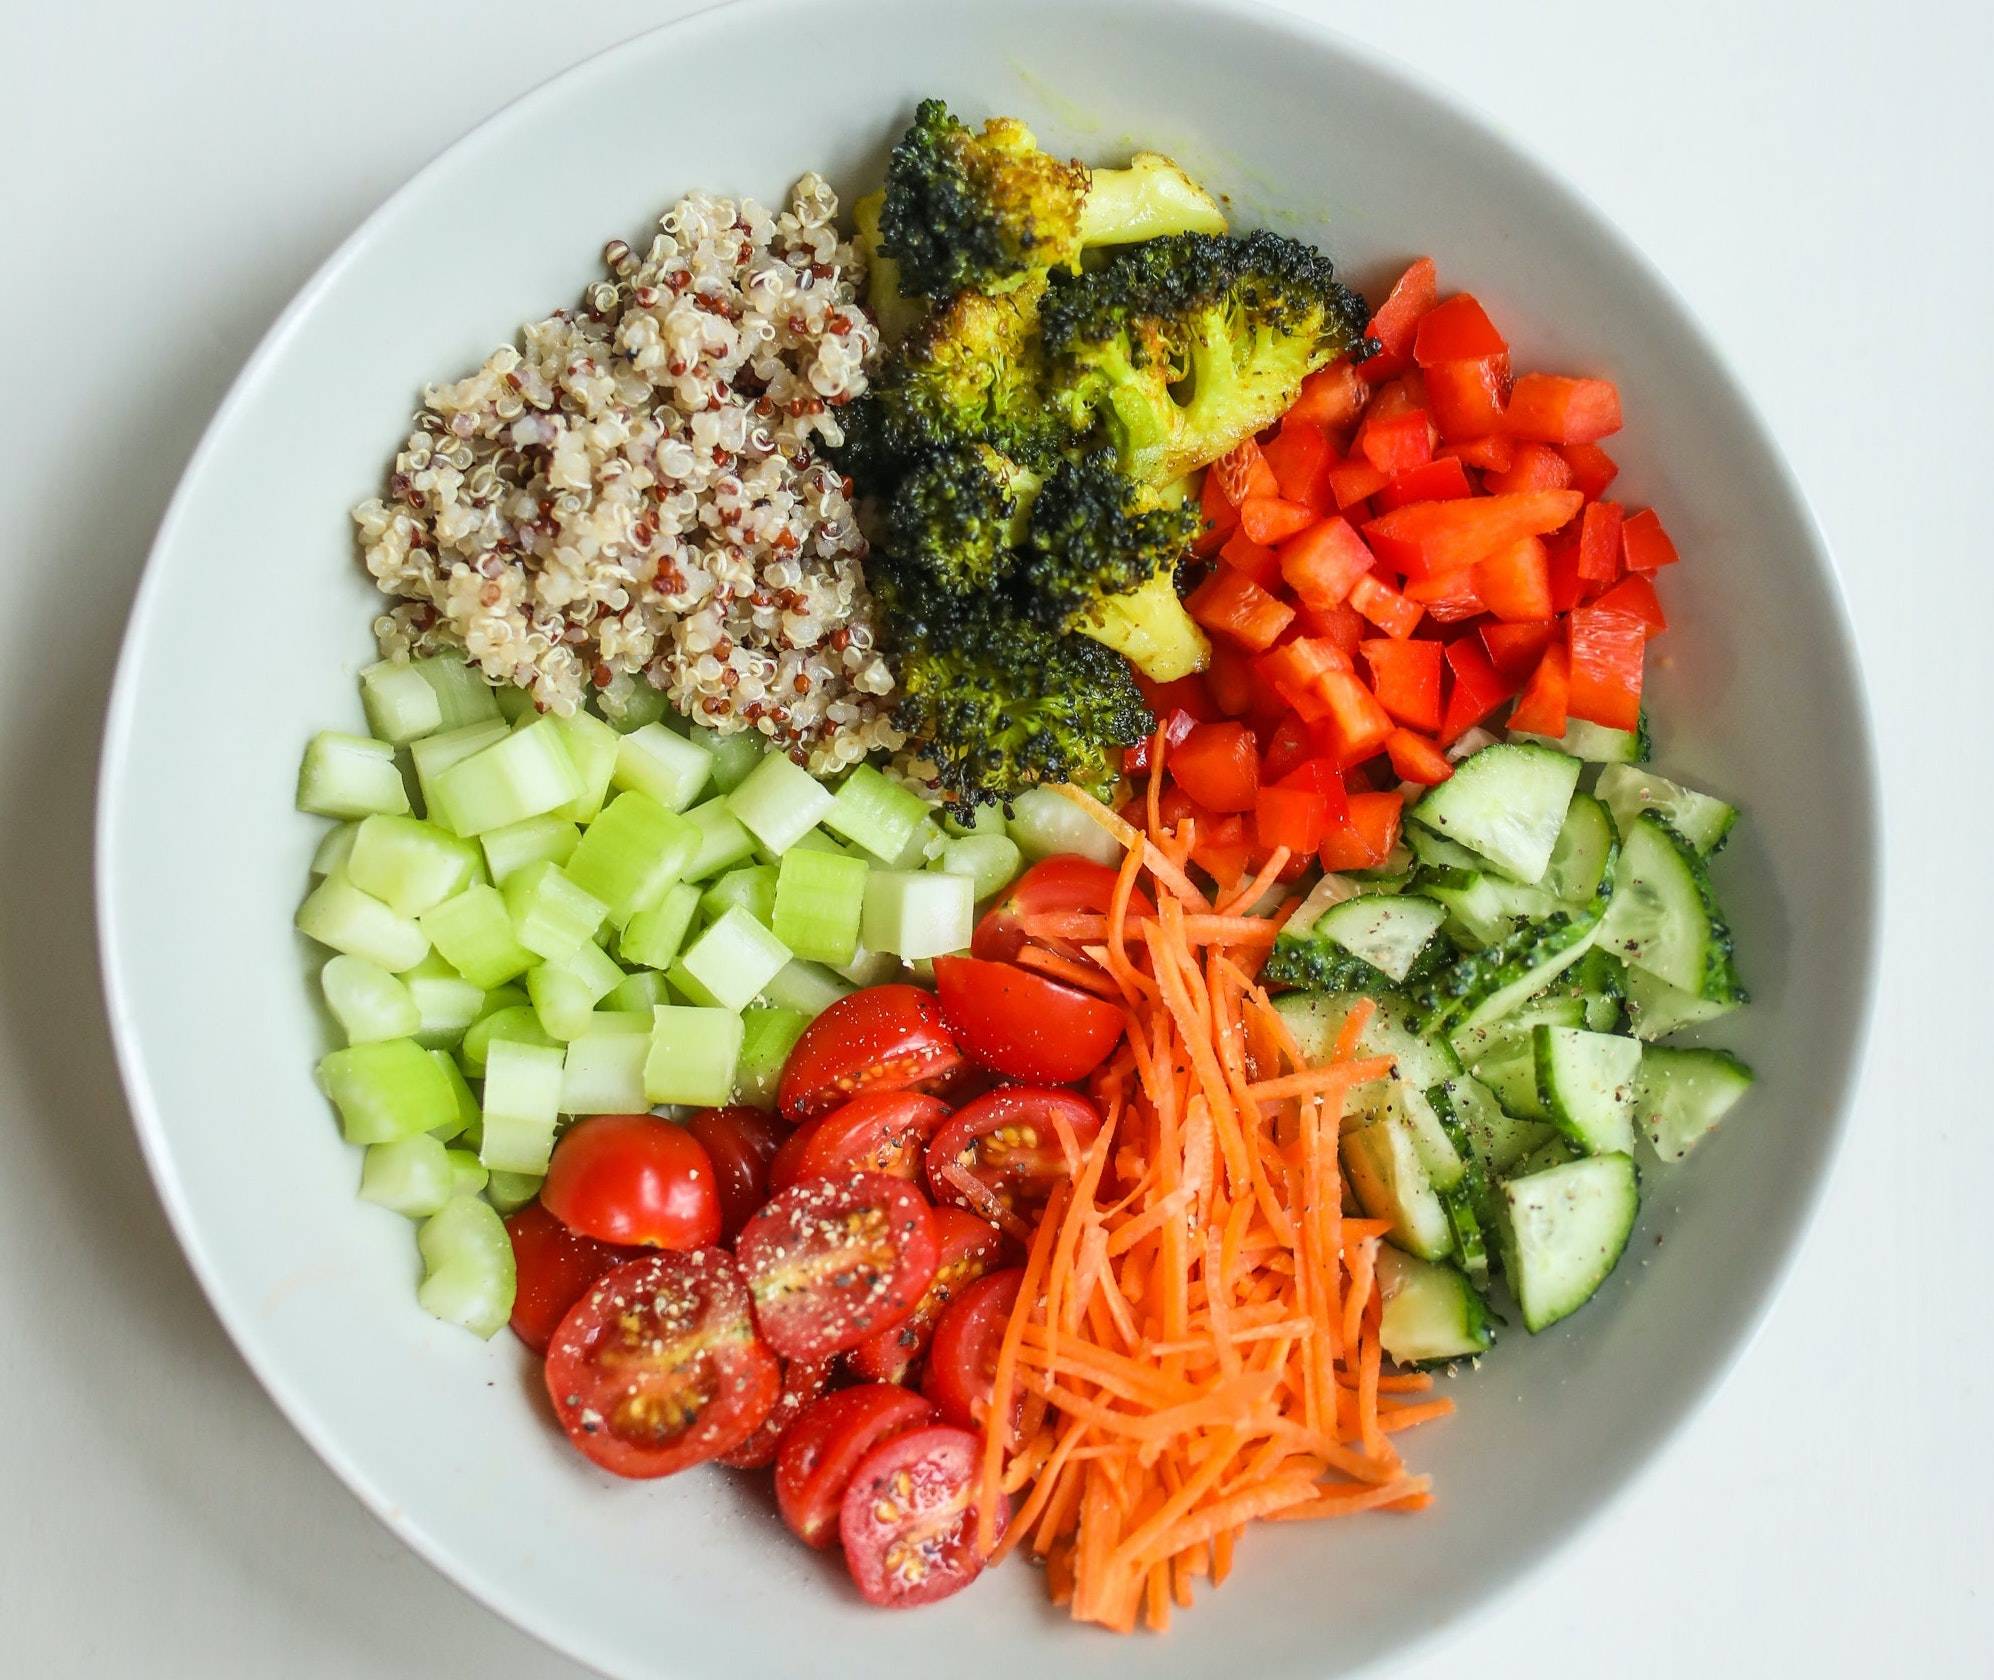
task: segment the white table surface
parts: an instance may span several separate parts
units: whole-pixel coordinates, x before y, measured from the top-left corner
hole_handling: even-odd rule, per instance
[[[1988,448],[1994,437],[1991,13],[1965,0],[1858,0],[1357,4],[1293,3],[1427,70],[1554,159],[1671,273],[1759,396],[1828,529],[1864,646],[1888,779],[1891,861],[1881,1006],[1851,1141],[1777,1312],[1725,1389],[1583,1545],[1447,1644],[1397,1668],[1397,1677],[1572,1675],[1988,1673],[1994,1670],[1994,1478],[1989,1186],[1994,1183],[1994,1105],[1969,1060],[1986,1042],[1994,927],[1982,867],[1990,849]],[[288,1429],[227,1343],[180,1258],[142,1170],[112,1065],[98,997],[89,902],[91,782],[110,664],[153,525],[210,411],[276,311],[341,237],[416,166],[498,104],[583,55],[688,8],[668,0],[293,3],[9,0],[0,7],[0,315],[13,395],[0,406],[0,684],[0,1671],[31,1677],[571,1677],[580,1673],[462,1595],[382,1531]]]

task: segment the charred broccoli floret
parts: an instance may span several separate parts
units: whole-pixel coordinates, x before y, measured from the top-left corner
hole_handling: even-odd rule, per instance
[[[1054,276],[1039,311],[1051,385],[1074,424],[1099,423],[1133,477],[1159,483],[1208,463],[1274,420],[1292,404],[1305,375],[1345,352],[1364,353],[1365,305],[1335,278],[1331,261],[1313,246],[1261,230],[1241,238],[1181,233],[1119,252],[1095,271]]]
[[[886,527],[889,550],[940,589],[959,596],[993,589],[1016,570],[1018,546],[1026,534],[1040,480],[1032,470],[985,444],[923,454],[901,477],[888,505]]]
[[[881,329],[882,339],[889,346],[898,343],[918,324],[925,313],[925,300],[906,295],[900,280],[899,265],[882,248],[880,227],[883,193],[875,192],[858,199],[853,207],[856,242],[866,261],[866,304]]]
[[[1224,232],[1225,220],[1215,201],[1166,158],[1140,153],[1125,170],[1094,170],[1041,151],[1031,131],[1013,118],[991,118],[979,134],[957,120],[940,100],[927,100],[893,150],[879,220],[881,246],[900,266],[900,284],[910,293],[941,300],[965,288],[999,291],[1030,275],[1077,264],[1083,248],[1128,243],[1180,231]]]
[[[1042,286],[1036,282],[998,296],[964,291],[926,317],[909,336],[871,390],[890,440],[902,455],[983,442],[1026,456],[1053,440],[1064,424],[1063,414],[1047,401],[1043,383],[1044,361],[1038,334],[1037,305]]]

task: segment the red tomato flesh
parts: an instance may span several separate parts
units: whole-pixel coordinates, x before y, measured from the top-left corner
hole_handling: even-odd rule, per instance
[[[840,1531],[848,1566],[862,1597],[877,1606],[910,1607],[943,1599],[967,1586],[982,1570],[983,1560],[977,1549],[978,1513],[974,1502],[981,1454],[981,1439],[967,1430],[936,1425],[895,1436],[874,1449],[854,1471],[841,1508]],[[994,1515],[996,1533],[1001,1535],[1011,1513],[1008,1499]]]
[[[559,1221],[537,1199],[520,1208],[505,1221],[515,1260],[516,1288],[511,1327],[523,1344],[542,1355],[562,1319],[592,1284],[613,1268],[642,1254],[643,1250],[604,1243],[573,1231]]]
[[[779,1396],[763,1421],[741,1444],[718,1456],[717,1462],[734,1469],[759,1469],[771,1464],[784,1437],[809,1405],[828,1393],[839,1368],[836,1356],[819,1361],[783,1361]]]
[[[680,1250],[699,1248],[718,1240],[722,1231],[722,1206],[714,1166],[699,1140],[683,1125],[646,1114],[590,1116],[575,1123],[556,1144],[539,1197],[550,1212],[573,1230],[605,1242]]]
[[[934,1407],[920,1395],[892,1384],[868,1383],[823,1396],[805,1409],[789,1430],[775,1454],[775,1490],[778,1509],[786,1525],[811,1548],[826,1549],[837,1540],[841,1505],[855,1469],[875,1447],[899,1434],[934,1422]]]
[[[1109,910],[1116,882],[1116,870],[1077,855],[1061,854],[1037,862],[1011,885],[1001,900],[980,918],[972,939],[971,954],[979,960],[1012,961],[1028,941],[1022,923],[1031,916],[1063,911],[1079,911],[1105,914]],[[1151,914],[1147,899],[1139,893],[1132,902],[1133,914]],[[1188,725],[1177,740],[1190,732]]]
[[[933,996],[910,984],[871,987],[839,1000],[817,1017],[799,1039],[784,1067],[778,1094],[779,1111],[793,1124],[823,1114],[866,1088],[932,1090],[944,1086],[963,1065]]]
[[[840,1178],[856,1172],[877,1173],[910,1180],[917,1178],[928,1141],[949,1115],[948,1106],[932,1096],[910,1091],[867,1090],[808,1125],[808,1135],[789,1167],[789,1175],[780,1189],[800,1179],[814,1177]]]
[[[849,1365],[856,1375],[880,1382],[902,1383],[926,1350],[941,1313],[964,1287],[998,1265],[1010,1247],[1002,1233],[980,1216],[953,1205],[937,1205],[933,1214],[937,1243],[937,1267],[931,1283],[913,1309],[898,1324],[862,1342],[849,1353]]]
[[[1058,1183],[1071,1179],[1102,1126],[1101,1113],[1089,1099],[1067,1090],[1015,1085],[999,1087],[963,1107],[937,1132],[928,1148],[926,1167],[929,1190],[938,1202],[955,1202],[975,1212],[976,1206],[950,1174],[968,1173],[997,1201],[1029,1223],[1043,1208]],[[1069,1161],[1061,1128],[1076,1153]]]
[[[711,1162],[721,1209],[720,1242],[731,1242],[748,1219],[768,1197],[770,1164],[786,1136],[777,1120],[762,1110],[743,1105],[702,1110],[686,1122],[687,1129],[700,1142]]]
[[[941,1007],[956,1038],[975,1062],[1015,1078],[1050,1084],[1070,1083],[1085,1077],[1104,1061],[1120,1038],[1126,1021],[1120,1008],[1098,997],[1010,965],[957,956],[935,958],[934,971]]]
[[[963,1290],[937,1323],[922,1389],[946,1421],[968,1428],[982,1429],[990,1405],[1000,1345],[1024,1275],[1021,1267],[988,1273]],[[1013,1398],[1021,1406],[1021,1393]]]

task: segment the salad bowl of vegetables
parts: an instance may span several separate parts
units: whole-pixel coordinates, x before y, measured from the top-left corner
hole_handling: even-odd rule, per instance
[[[1800,495],[1746,398],[1655,270],[1557,179],[1405,73],[1275,15],[1225,4],[958,6],[879,0],[839,13],[835,55],[787,50],[833,26],[809,5],[750,0],[626,44],[499,114],[388,201],[293,304],[219,413],[161,532],[124,653],[103,768],[99,868],[107,989],[142,1142],[189,1258],[256,1373],[329,1464],[416,1552],[549,1643],[619,1676],[852,1672],[949,1656],[957,1672],[1354,1673],[1455,1621],[1579,1531],[1712,1388],[1767,1306],[1827,1170],[1865,1020],[1875,915],[1870,735],[1832,570]],[[747,40],[786,43],[742,93],[660,97]],[[862,98],[826,87],[839,55],[864,70]]]

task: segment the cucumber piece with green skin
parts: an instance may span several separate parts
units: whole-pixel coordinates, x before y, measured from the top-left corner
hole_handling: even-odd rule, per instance
[[[1558,995],[1575,999],[1582,1005],[1583,1021],[1563,1024],[1581,1024],[1590,1030],[1600,1032],[1619,1032],[1625,1027],[1627,970],[1619,958],[1596,943],[1561,979]]]
[[[1601,771],[1596,787],[1597,796],[1607,805],[1624,839],[1644,812],[1654,811],[1704,857],[1720,848],[1739,815],[1735,807],[1648,771],[1623,765],[1612,765]]]
[[[1587,1025],[1585,1000],[1577,996],[1558,994],[1531,999],[1512,1013],[1496,1021],[1457,1030],[1450,1035],[1450,1043],[1463,1062],[1471,1065],[1484,1058],[1499,1057],[1511,1050],[1538,1025],[1577,1027]]]
[[[1609,1152],[1508,1180],[1502,1189],[1507,1216],[1503,1240],[1506,1273],[1531,1333],[1540,1332],[1568,1317],[1594,1296],[1623,1254],[1639,1209],[1638,1177],[1631,1155]]]
[[[1347,1096],[1342,1130],[1346,1132],[1387,1120],[1398,1123],[1411,1139],[1420,1162],[1437,1192],[1456,1189],[1465,1175],[1468,1162],[1440,1120],[1424,1090],[1395,1077],[1357,1087]]]
[[[1392,895],[1370,895],[1351,898],[1326,910],[1313,925],[1311,938],[1328,939],[1397,983],[1404,982],[1446,917],[1446,910],[1439,902],[1411,893]]]
[[[1545,988],[1582,957],[1600,935],[1604,906],[1560,913],[1526,926],[1484,950],[1463,957],[1425,982],[1413,995],[1423,1031],[1452,1033],[1500,1019]]]
[[[1370,998],[1373,1010],[1354,1048],[1358,1058],[1391,1057],[1395,1070],[1395,1079],[1356,1088],[1350,1093],[1347,1110],[1382,1114],[1394,1101],[1403,1114],[1408,1135],[1425,1143],[1425,1155],[1434,1160],[1445,1177],[1448,1170],[1444,1135],[1426,1097],[1429,1087],[1460,1075],[1461,1063],[1444,1039],[1422,1036],[1414,1027],[1412,1010],[1405,997],[1388,993]],[[1274,1004],[1293,1033],[1309,1067],[1328,1063],[1344,1021],[1365,995],[1346,991],[1337,993],[1284,993]]]
[[[1488,1089],[1501,1109],[1520,1120],[1549,1125],[1537,1086],[1533,1043],[1529,1033],[1516,1038],[1471,1063],[1471,1074]]]
[[[1645,1041],[1652,1041],[1727,1015],[1745,1002],[1743,992],[1731,998],[1705,999],[1684,991],[1644,969],[1630,966],[1625,969],[1626,1013],[1631,1032]]]
[[[1591,794],[1577,792],[1573,797],[1540,884],[1541,890],[1566,903],[1585,903],[1593,897],[1612,865],[1617,838],[1614,822],[1605,805]]]
[[[1540,1100],[1552,1124],[1589,1154],[1631,1153],[1634,1139],[1633,1105],[1643,1055],[1639,1040],[1577,1029],[1539,1025],[1533,1032],[1533,1056]]]
[[[1617,887],[1600,933],[1601,946],[1697,998],[1713,1001],[1744,1001],[1744,992],[1732,961],[1732,938],[1713,894],[1706,867],[1694,847],[1652,811],[1644,811],[1632,824],[1622,846]]]
[[[1410,813],[1413,820],[1479,854],[1515,881],[1535,885],[1543,876],[1574,793],[1581,768],[1580,760],[1541,746],[1506,742],[1494,744],[1458,763],[1452,776],[1425,795]]]
[[[1465,1181],[1453,1189],[1442,1193],[1442,1204],[1447,1213],[1454,1240],[1453,1261],[1478,1289],[1487,1285],[1490,1268],[1479,1208],[1478,1188],[1475,1184]],[[1482,1177],[1476,1169],[1473,1175],[1477,1181]]]
[[[1404,837],[1418,864],[1425,867],[1456,870],[1470,874],[1478,873],[1486,868],[1486,860],[1468,849],[1414,822],[1405,826]]]
[[[1619,730],[1578,718],[1568,718],[1565,735],[1555,738],[1520,732],[1511,735],[1512,740],[1537,744],[1560,750],[1589,763],[1604,764],[1638,764],[1647,762],[1651,754],[1652,744],[1645,712],[1636,731]]]
[[[1747,1092],[1756,1078],[1751,1069],[1734,1055],[1721,1049],[1654,1047],[1645,1051],[1633,1098],[1634,1121],[1661,1160],[1681,1161],[1724,1117]]]
[[[1386,1119],[1344,1135],[1341,1144],[1343,1162],[1353,1194],[1368,1216],[1392,1222],[1388,1240],[1409,1252],[1430,1260],[1445,1259],[1453,1250],[1453,1231],[1445,1209],[1422,1163],[1409,1131],[1394,1119]]]
[[[1259,978],[1268,989],[1292,988],[1301,990],[1382,995],[1397,991],[1390,977],[1334,944],[1291,936],[1284,930],[1277,938]]]
[[[1482,949],[1500,941],[1527,923],[1551,916],[1569,907],[1541,889],[1510,882],[1485,869],[1472,872],[1435,865],[1422,870],[1415,884],[1417,892],[1443,905],[1447,912],[1446,931],[1467,949]]]
[[[1427,1096],[1448,1136],[1463,1149],[1471,1165],[1488,1178],[1499,1178],[1510,1172],[1518,1162],[1556,1134],[1548,1123],[1516,1116],[1502,1107],[1493,1091],[1473,1075],[1462,1075],[1428,1089]]]
[[[1518,1162],[1512,1176],[1522,1178],[1583,1158],[1571,1142],[1554,1128],[1545,1141]]]
[[[1376,1273],[1382,1304],[1380,1340],[1385,1353],[1397,1364],[1408,1366],[1471,1357],[1489,1348],[1494,1338],[1488,1311],[1466,1277],[1449,1265],[1425,1261],[1388,1249],[1379,1250]]]

